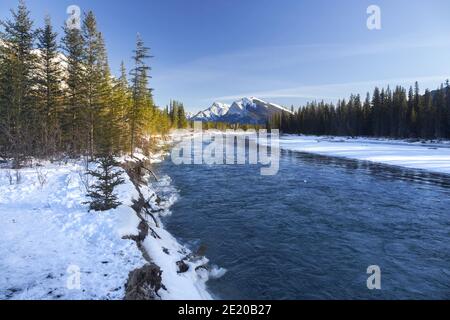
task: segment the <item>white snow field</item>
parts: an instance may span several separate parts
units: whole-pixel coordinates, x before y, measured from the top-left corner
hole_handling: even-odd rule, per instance
[[[347,158],[415,169],[425,170],[438,173],[450,174],[450,142],[435,143],[427,142],[422,143],[418,142],[413,143],[402,140],[355,138],[328,137],[284,135],[279,138],[280,149],[337,157]]]
[[[126,174],[122,175],[127,182],[116,189],[123,204],[116,209],[105,212],[88,212],[88,205],[82,203],[88,200],[83,176],[84,168],[81,162],[70,162],[66,164],[46,164],[38,168],[27,168],[19,170],[19,181],[17,181],[16,171],[0,168],[0,268],[0,299],[123,299],[125,291],[124,287],[130,271],[143,266],[146,262],[134,241],[121,239],[124,235],[138,235],[139,218],[130,207],[133,198],[138,199],[138,192]],[[176,262],[191,252],[176,241],[171,235],[164,230],[159,218],[156,217],[160,227],[152,226],[161,238],[157,240],[149,236],[145,241],[145,246],[153,260],[162,270],[163,283],[167,290],[162,289],[158,292],[162,299],[211,299],[205,285],[209,275],[205,272],[196,272],[194,268],[207,262],[206,257],[200,261],[188,263],[191,267],[187,273],[177,274]],[[152,187],[142,186],[142,193],[149,196],[154,194]],[[79,268],[79,287],[77,284]],[[169,212],[167,207],[165,213]]]

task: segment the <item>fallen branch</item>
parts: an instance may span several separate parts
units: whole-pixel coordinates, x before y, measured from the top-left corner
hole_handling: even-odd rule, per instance
[[[159,182],[159,180],[155,173],[150,169],[144,166],[144,165],[142,161],[143,160],[138,159],[138,158],[133,156],[132,158],[135,159],[141,163],[142,168],[146,170],[151,173],[157,182]]]
[[[144,207],[144,209],[146,213],[146,214],[150,216],[154,222],[157,228],[158,227],[159,229],[159,224],[154,216],[148,209],[149,208]]]

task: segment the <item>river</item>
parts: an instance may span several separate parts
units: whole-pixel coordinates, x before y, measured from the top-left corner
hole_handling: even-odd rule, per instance
[[[172,214],[163,220],[166,228],[181,242],[194,250],[201,246],[206,247],[206,255],[212,263],[226,269],[227,273],[222,278],[208,281],[208,290],[219,299],[450,299],[450,176],[360,162],[286,151],[281,151],[280,172],[274,176],[261,176],[259,166],[241,165],[175,165],[169,159],[155,167],[158,173],[169,175],[180,199],[172,206]],[[366,283],[368,278],[367,267],[377,265],[381,270],[381,290],[369,290]]]

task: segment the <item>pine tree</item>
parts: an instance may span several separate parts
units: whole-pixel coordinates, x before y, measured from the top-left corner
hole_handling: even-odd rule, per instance
[[[86,96],[87,102],[86,111],[88,131],[88,139],[87,143],[90,157],[93,158],[95,153],[95,145],[96,127],[102,107],[100,102],[102,93],[100,88],[103,74],[101,73],[100,64],[100,51],[101,45],[95,17],[92,11],[89,11],[83,22],[82,31],[84,49],[83,66],[85,70],[84,81],[86,88]]]
[[[371,94],[367,93],[365,101],[363,105],[363,124],[362,135],[365,136],[370,136],[372,133],[372,115],[371,110],[370,95]]]
[[[69,28],[66,26],[64,30],[65,34],[62,41],[67,61],[65,84],[65,104],[61,118],[61,125],[63,132],[63,143],[70,155],[79,155],[88,151],[88,146],[86,142],[89,140],[89,128],[86,122],[87,117],[85,107],[87,103],[86,94],[84,56],[84,43],[81,30],[74,28]]]
[[[11,10],[12,20],[2,21],[1,26],[5,29],[0,34],[0,38],[3,42],[2,55],[2,74],[0,93],[0,103],[3,107],[1,112],[2,116],[0,120],[0,131],[6,136],[8,149],[15,161],[15,165],[19,166],[26,156],[33,155],[38,145],[36,140],[37,132],[38,114],[36,108],[36,79],[35,75],[36,67],[36,56],[34,52],[35,31],[33,29],[33,23],[30,18],[30,14],[24,2],[20,0],[16,11]]]
[[[183,129],[187,127],[187,121],[185,112],[184,107],[182,103],[179,103],[178,112],[178,128]]]
[[[445,91],[446,109],[445,113],[446,115],[446,123],[445,125],[446,129],[444,130],[446,133],[446,138],[450,139],[450,82],[448,79],[446,82]]]
[[[406,90],[403,88],[399,87],[398,90],[398,96],[397,100],[398,106],[398,122],[397,135],[395,135],[402,138],[406,138],[409,136],[408,127],[408,103],[406,94]]]
[[[85,16],[81,30],[65,26],[62,42],[63,54],[58,52],[57,35],[50,22],[50,18],[46,18],[44,26],[35,32],[25,4],[21,0],[18,9],[12,12],[12,19],[0,23],[0,156],[7,158],[14,158],[17,166],[30,156],[44,158],[64,153],[74,157],[89,155],[93,158],[103,154],[119,154],[139,146],[146,152],[151,146],[151,135],[155,133],[168,133],[171,125],[168,112],[160,110],[154,105],[152,93],[148,83],[150,68],[145,61],[149,57],[148,50],[139,37],[134,55],[134,68],[130,71],[132,86],[129,86],[124,65],[119,80],[111,76],[106,47],[102,34],[98,31],[94,13],[88,12]],[[177,125],[185,126],[183,115]],[[38,39],[36,49],[33,43]]]
[[[375,136],[380,136],[382,133],[381,126],[382,104],[382,96],[380,92],[379,88],[375,88],[372,99],[372,103],[373,127],[372,131]]]
[[[120,72],[120,76],[114,83],[112,93],[113,117],[116,124],[116,131],[113,136],[114,153],[118,153],[121,151],[130,149],[130,129],[128,116],[130,115],[131,105],[131,95],[124,62],[122,60]]]
[[[122,203],[118,201],[117,195],[114,192],[115,187],[124,183],[125,182],[123,178],[121,178],[123,171],[114,169],[120,165],[111,155],[100,157],[97,161],[99,165],[98,169],[88,171],[89,174],[97,179],[97,182],[87,194],[92,199],[89,203],[90,211],[104,211],[117,208]]]
[[[421,101],[418,108],[420,117],[419,116],[420,133],[419,137],[427,138],[429,139],[434,137],[434,109],[433,111],[431,92],[427,89],[424,94],[423,99],[420,99]]]
[[[407,124],[407,131],[408,137],[413,137],[415,132],[416,125],[417,119],[417,115],[415,111],[414,100],[414,94],[413,89],[411,86],[408,93],[408,103]]]
[[[177,102],[171,100],[170,103],[170,116],[173,129],[174,128],[178,128],[179,121],[179,117],[178,106]]]
[[[419,85],[417,81],[414,86],[413,109],[414,120],[413,133],[414,137],[420,137],[422,122],[421,124],[422,118],[422,99],[420,95]]]
[[[44,28],[38,30],[38,49],[40,50],[38,68],[38,81],[40,124],[40,133],[42,150],[42,154],[46,156],[51,155],[55,155],[60,148],[61,132],[59,125],[59,114],[61,106],[62,93],[60,87],[62,76],[61,72],[62,68],[58,52],[57,35],[54,31],[49,17],[46,17]]]
[[[139,34],[137,37],[136,48],[133,52],[134,67],[130,72],[132,79],[132,106],[129,117],[130,125],[130,149],[132,157],[136,146],[138,138],[142,137],[144,133],[144,126],[146,122],[150,120],[149,116],[151,112],[150,108],[152,107],[151,91],[148,87],[148,72],[152,69],[146,64],[146,60],[151,57],[149,54],[149,48],[145,46],[145,45]]]
[[[112,153],[118,155],[119,151],[116,144],[119,140],[121,126],[120,123],[121,119],[119,114],[120,110],[120,106],[115,106],[113,98],[114,84],[111,75],[109,65],[107,52],[102,33],[98,32],[97,51],[97,71],[100,75],[95,86],[97,101],[96,119],[94,121],[94,149],[97,154]]]
[[[436,91],[434,95],[432,103],[434,112],[433,122],[434,126],[434,138],[441,138],[445,137],[446,116],[445,109],[445,90],[442,84]]]

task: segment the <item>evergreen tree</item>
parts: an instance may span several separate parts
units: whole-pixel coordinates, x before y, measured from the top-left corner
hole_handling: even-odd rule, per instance
[[[99,165],[97,170],[89,170],[88,173],[97,179],[96,183],[87,194],[92,199],[88,203],[91,211],[104,211],[117,208],[122,203],[118,201],[117,195],[114,192],[115,187],[124,183],[124,178],[120,178],[124,171],[114,169],[120,165],[111,155],[100,157],[97,161]]]
[[[113,119],[116,124],[115,132],[112,132],[113,136],[114,154],[124,150],[130,150],[130,125],[128,117],[130,115],[131,105],[131,96],[126,69],[124,62],[122,60],[120,72],[120,76],[114,83],[112,93]]]
[[[402,86],[397,86],[393,92],[390,88],[382,89],[375,88],[372,100],[368,93],[362,105],[359,95],[351,95],[349,100],[339,100],[336,105],[323,102],[318,103],[314,101],[299,109],[293,114],[277,114],[270,118],[267,124],[268,129],[279,128],[282,132],[289,133],[323,135],[359,135],[381,137],[404,138],[417,137],[430,139],[446,137],[449,131],[448,126],[450,118],[448,114],[449,106],[450,86],[447,81],[445,86],[441,85],[439,89],[432,92],[428,89],[422,97],[419,92],[419,87],[416,82],[414,90],[411,86],[408,93]]]
[[[60,86],[62,78],[62,67],[60,61],[60,57],[58,53],[57,35],[54,31],[49,17],[46,17],[44,28],[39,29],[38,36],[39,61],[38,74],[37,72],[38,80],[39,112],[40,133],[42,154],[46,156],[51,155],[55,155],[60,146],[61,134],[59,123],[59,114],[61,107],[62,92]]]
[[[96,141],[95,141],[97,125],[99,125],[98,120],[101,113],[103,105],[101,103],[102,96],[101,83],[103,79],[100,52],[102,44],[100,38],[95,17],[92,11],[89,11],[83,22],[82,33],[84,47],[83,66],[85,71],[84,76],[84,83],[86,87],[86,112],[88,131],[88,140],[86,143],[88,146],[89,154],[93,159],[95,152]]]
[[[172,127],[177,128],[178,128],[179,120],[178,103],[175,101],[170,100],[170,116]]]
[[[412,87],[410,87],[408,94],[408,104],[407,125],[407,130],[409,137],[413,137],[416,131],[417,123],[417,114],[415,109],[414,96],[414,92]]]
[[[448,80],[446,81],[445,92],[445,96],[446,106],[445,115],[446,119],[444,132],[446,132],[446,138],[450,139],[450,81]]]
[[[422,100],[420,94],[419,86],[418,82],[416,82],[414,88],[413,106],[414,124],[412,128],[412,135],[415,137],[420,137],[421,130],[423,115],[421,114],[423,110],[422,104]]]
[[[88,152],[88,146],[86,142],[89,140],[89,128],[86,121],[87,117],[85,107],[87,104],[86,94],[85,75],[86,70],[84,66],[84,59],[85,55],[83,38],[80,30],[75,28],[68,28],[67,25],[64,29],[65,34],[62,40],[67,62],[65,84],[65,102],[63,112],[61,116],[61,125],[63,132],[63,143],[67,151],[72,155],[78,155]]]
[[[179,104],[178,113],[178,128],[183,129],[187,127],[187,121],[185,112],[184,107],[182,103]]]
[[[379,88],[376,87],[373,94],[372,101],[372,111],[373,127],[372,131],[375,136],[380,136],[381,134],[381,126],[382,118],[381,120],[382,112],[382,96],[380,92]]]
[[[136,140],[143,135],[145,123],[149,119],[150,107],[152,107],[151,93],[151,89],[148,88],[148,72],[150,71],[150,67],[146,64],[146,60],[151,57],[149,54],[149,48],[145,46],[145,45],[139,34],[137,37],[136,48],[133,52],[134,67],[130,73],[132,78],[132,106],[129,117],[130,125],[130,147],[131,155],[133,155],[136,144]]]
[[[432,103],[433,104],[434,116],[432,127],[434,124],[434,138],[445,138],[446,118],[446,114],[445,107],[446,109],[445,92],[444,87],[442,84],[441,87],[435,92]]]
[[[36,140],[37,132],[38,114],[36,108],[36,56],[34,52],[35,31],[33,29],[33,23],[30,18],[30,14],[24,2],[21,0],[16,11],[11,10],[12,19],[0,23],[4,30],[0,34],[0,38],[3,42],[2,51],[2,65],[0,95],[0,104],[2,107],[0,123],[0,130],[6,137],[7,148],[15,160],[15,164],[18,166],[26,156],[35,154],[38,144]]]
[[[155,133],[167,134],[171,126],[168,112],[160,110],[154,105],[152,93],[148,83],[150,69],[144,61],[150,57],[141,39],[137,39],[137,47],[134,51],[134,68],[130,71],[132,86],[129,85],[124,64],[122,66],[120,78],[116,79],[111,76],[105,42],[92,12],[88,12],[85,16],[81,30],[66,25],[62,42],[63,54],[58,51],[57,35],[54,31],[49,18],[45,19],[45,24],[35,32],[27,9],[21,0],[18,9],[12,12],[12,19],[0,23],[0,156],[7,158],[14,158],[17,166],[30,156],[45,158],[64,153],[74,157],[87,154],[92,158],[104,154],[117,154],[140,147],[147,153],[152,144],[151,135]],[[184,110],[180,110],[181,122],[176,124],[184,127]],[[33,46],[37,38],[37,47]]]
[[[368,136],[372,134],[372,122],[373,124],[372,116],[370,99],[370,95],[371,94],[367,93],[365,101],[363,105],[363,116],[362,133],[360,133],[364,136]]]

